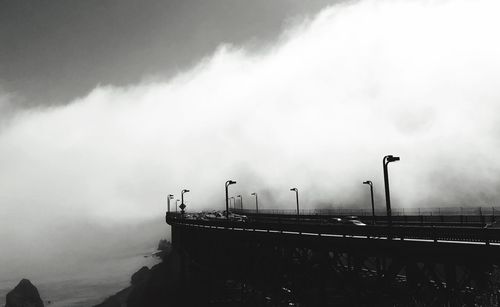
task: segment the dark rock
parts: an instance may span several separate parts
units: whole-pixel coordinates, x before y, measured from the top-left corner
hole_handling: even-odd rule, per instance
[[[37,289],[30,281],[26,279],[22,279],[16,287],[6,295],[6,303],[5,307],[43,307],[44,305]]]
[[[126,302],[126,306],[129,307],[140,307],[149,306],[144,303],[144,300],[143,295],[147,288],[147,286],[146,282],[143,282],[131,287],[131,290],[127,298]]]
[[[172,246],[170,242],[165,239],[161,239],[159,242],[157,250],[153,255],[163,260],[164,259],[166,258],[171,251],[172,250]]]
[[[207,306],[206,301],[200,302],[208,296],[200,290],[208,289],[205,279],[201,284],[201,288],[197,283],[190,284],[189,287],[182,288],[180,278],[179,280],[181,263],[179,254],[173,250],[161,262],[150,269],[143,267],[132,276],[132,285],[109,298],[104,302],[94,307],[161,307],[180,307]],[[116,304],[118,299],[121,305]]]
[[[134,286],[144,282],[148,279],[151,273],[149,268],[145,266],[143,266],[143,267],[133,274],[131,278],[131,284],[134,285]]]
[[[144,293],[147,284],[151,276],[152,270],[145,266],[144,266],[133,274],[131,278],[131,286],[124,289],[112,296],[108,298],[102,303],[93,307],[120,307],[124,306],[131,307],[129,306],[135,307],[136,306],[143,307],[147,306],[142,304],[142,293]]]
[[[127,307],[190,307],[207,306],[206,298],[208,297],[203,291],[209,289],[205,280],[201,287],[195,282],[187,281],[184,287],[181,286],[182,282],[179,278],[181,275],[181,267],[182,263],[180,254],[174,249],[162,262],[154,266],[150,270],[150,276],[145,282],[133,287],[127,300]]]
[[[170,250],[171,248],[171,243],[165,239],[161,239],[159,242],[157,250],[161,251],[164,250]]]

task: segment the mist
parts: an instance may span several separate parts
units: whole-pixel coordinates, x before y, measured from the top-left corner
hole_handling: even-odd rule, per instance
[[[179,195],[184,187],[192,191],[184,195],[187,210],[224,209],[224,181],[231,179],[239,182],[230,188],[233,195],[243,194],[246,207],[254,203],[249,193],[258,192],[261,208],[293,208],[295,197],[288,189],[298,187],[303,209],[337,206],[369,207],[368,191],[361,181],[372,180],[375,186],[376,206],[382,206],[382,157],[387,154],[400,155],[401,161],[390,165],[391,193],[394,207],[469,206],[493,206],[498,201],[500,160],[496,156],[500,146],[500,42],[497,37],[499,3],[493,0],[457,1],[374,1],[366,0],[328,7],[314,18],[295,23],[274,43],[257,51],[224,44],[194,67],[168,80],[144,76],[144,82],[128,87],[100,85],[86,95],[62,106],[12,111],[13,93],[0,93],[0,203],[0,238],[3,249],[0,262],[4,268],[12,261],[37,263],[37,259],[53,259],[63,250],[77,258],[84,251],[106,252],[106,247],[139,243],[144,237],[122,232],[129,225],[144,225],[144,221],[153,221],[155,230],[163,228],[167,194]],[[100,237],[100,232],[114,235]]]

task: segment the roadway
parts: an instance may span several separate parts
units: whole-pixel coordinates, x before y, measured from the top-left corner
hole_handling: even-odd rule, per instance
[[[287,234],[295,234],[305,236],[344,237],[378,240],[382,239],[436,242],[444,243],[451,242],[469,244],[500,245],[500,228],[486,228],[480,223],[458,224],[460,223],[449,224],[407,224],[395,223],[390,227],[384,224],[360,226],[345,224],[332,224],[324,217],[314,216],[314,218],[287,216],[280,217],[264,215],[260,218],[258,214],[249,215],[247,221],[238,221],[222,219],[204,220],[206,219],[184,218],[180,214],[168,213],[166,219],[167,223],[194,227],[216,229],[225,229],[235,231],[246,231]]]

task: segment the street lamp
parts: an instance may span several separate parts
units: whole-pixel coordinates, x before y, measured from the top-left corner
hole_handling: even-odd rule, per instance
[[[176,200],[175,212],[177,213],[178,209],[177,210],[178,206],[178,202],[181,200],[177,199]]]
[[[240,209],[243,210],[242,195],[238,195],[236,196],[240,198]]]
[[[392,155],[385,155],[383,159],[383,166],[384,178],[385,190],[386,202],[386,206],[388,221],[388,225],[392,227],[392,216],[390,198],[389,186],[388,171],[387,167],[389,163],[397,161],[401,160],[400,159],[400,157],[396,157]]]
[[[364,181],[363,184],[366,184],[370,186],[371,199],[372,211],[372,224],[375,224],[375,217],[374,202],[373,189],[373,185],[372,181],[367,180],[369,181]]]
[[[299,219],[299,204],[298,189],[296,188],[291,188],[290,191],[294,191],[296,195],[297,212],[297,219]]]
[[[180,207],[181,211],[181,215],[184,215],[184,210],[186,207],[186,205],[184,203],[184,193],[190,192],[190,190],[186,189],[185,189],[181,191],[181,203]]]
[[[170,200],[174,198],[174,195],[170,194],[167,196],[167,212],[170,213]]]
[[[231,180],[227,180],[229,181],[226,181],[225,186],[226,210],[226,218],[229,219],[229,208],[228,191],[228,186],[234,184],[236,184],[236,181]]]
[[[252,193],[250,194],[255,196],[256,209],[256,213],[258,213],[258,197],[257,193],[253,192],[255,193]]]

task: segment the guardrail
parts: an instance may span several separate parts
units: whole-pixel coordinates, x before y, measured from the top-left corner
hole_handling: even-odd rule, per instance
[[[391,211],[392,216],[439,216],[443,215],[458,216],[500,216],[500,207],[436,207],[434,208],[393,208]],[[303,209],[299,210],[299,215],[341,215],[372,216],[372,209],[350,208],[329,208],[327,209]],[[269,214],[292,215],[297,215],[297,211],[290,209],[259,209],[258,211],[254,209],[242,209],[234,208],[230,211],[237,213],[246,214]],[[387,212],[383,209],[375,209],[375,216],[386,216]]]
[[[430,225],[480,227],[484,227],[495,223],[499,217],[500,208],[435,208],[426,210],[420,209],[397,211],[392,216],[392,223],[397,224],[426,226],[424,225]],[[363,209],[315,209],[313,210],[301,210],[298,217],[303,220],[311,219],[309,220],[327,219],[333,217],[357,216],[360,220],[370,224],[386,224],[388,219],[385,211],[377,211],[374,218],[371,212]],[[254,210],[231,209],[233,213],[241,214],[261,220],[284,219],[290,219],[297,218],[297,212],[292,210]],[[409,214],[401,214],[404,212]]]

